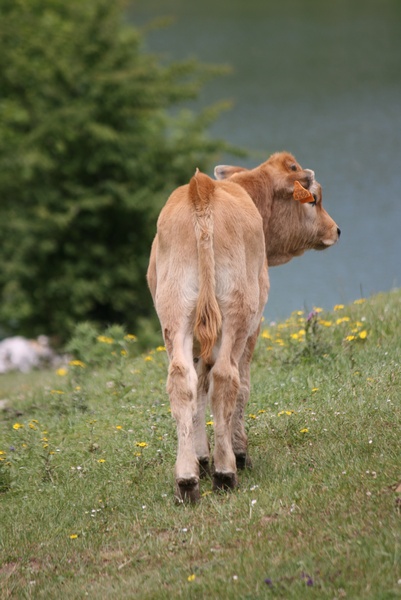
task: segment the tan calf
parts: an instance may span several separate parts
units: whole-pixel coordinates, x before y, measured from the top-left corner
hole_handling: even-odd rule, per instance
[[[147,278],[161,326],[169,359],[167,386],[173,416],[177,425],[178,447],[175,474],[177,500],[199,500],[199,476],[209,468],[209,445],[205,428],[205,404],[210,401],[214,419],[213,488],[218,489],[234,488],[237,484],[237,469],[250,463],[244,426],[244,410],[249,397],[250,381],[250,364],[259,331],[261,318],[269,289],[267,266],[280,265],[310,249],[323,249],[338,241],[340,230],[321,205],[321,186],[315,181],[313,171],[302,169],[292,155],[283,152],[272,155],[269,160],[253,170],[227,166],[215,167],[216,182],[198,170],[188,185],[180,187],[173,192],[159,216],[156,235],[152,248]],[[295,180],[311,192],[313,201],[309,203],[293,200]]]

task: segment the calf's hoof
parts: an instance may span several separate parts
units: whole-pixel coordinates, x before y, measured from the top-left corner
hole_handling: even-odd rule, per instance
[[[176,483],[175,499],[178,504],[183,503],[197,503],[200,499],[200,495],[199,478],[195,477],[181,478],[177,478]]]
[[[236,461],[236,465],[237,469],[243,470],[243,469],[247,468],[251,469],[253,465],[250,456],[246,453],[235,454]]]
[[[223,491],[232,490],[236,488],[238,484],[238,481],[236,473],[228,473],[214,472],[213,477],[213,491]]]

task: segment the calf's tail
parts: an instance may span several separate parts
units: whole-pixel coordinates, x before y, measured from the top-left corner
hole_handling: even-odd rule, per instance
[[[215,283],[215,262],[213,238],[214,231],[213,212],[213,202],[215,190],[215,182],[197,169],[189,184],[189,195],[195,211],[195,232],[197,241],[198,257],[199,289],[195,318],[194,334],[199,341],[201,349],[201,356],[206,362],[210,361],[211,355],[221,329],[222,317],[216,296]]]

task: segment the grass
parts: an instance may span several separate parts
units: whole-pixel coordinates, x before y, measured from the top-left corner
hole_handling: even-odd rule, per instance
[[[176,448],[175,429],[165,392],[166,354],[162,348],[133,359],[125,349],[104,335],[88,365],[82,357],[63,371],[1,376],[1,397],[7,401],[0,424],[0,598],[216,598],[220,599],[313,598],[389,599],[401,597],[401,476],[400,443],[401,411],[401,291],[395,291],[325,313],[292,315],[286,322],[262,329],[252,369],[252,392],[246,419],[254,468],[240,473],[240,489],[228,494],[211,494],[211,480],[202,480],[200,503],[196,506],[175,506],[173,496],[173,469]],[[207,414],[208,430],[213,438],[212,416]]]

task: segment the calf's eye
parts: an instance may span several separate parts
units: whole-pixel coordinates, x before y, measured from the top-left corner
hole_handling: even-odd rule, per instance
[[[317,202],[317,198],[315,194],[313,194],[313,196],[314,200],[308,203],[308,204],[312,206],[316,206]]]
[[[290,164],[290,169],[293,171],[297,171],[297,165],[293,164],[291,166]]]

